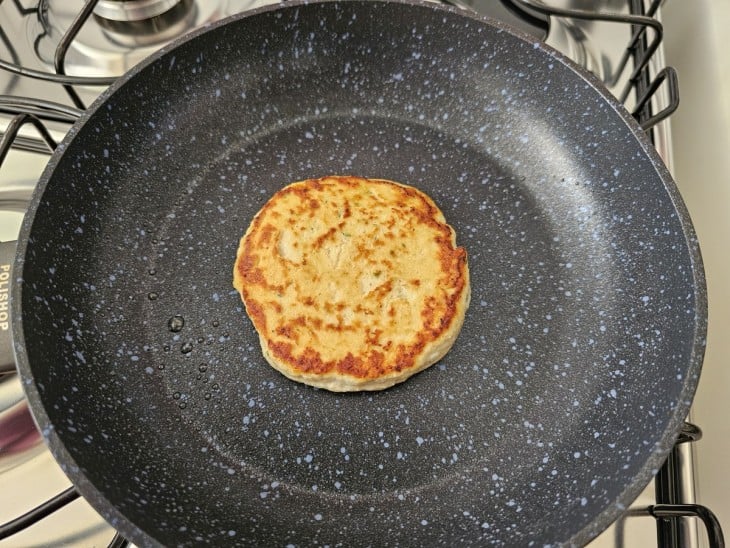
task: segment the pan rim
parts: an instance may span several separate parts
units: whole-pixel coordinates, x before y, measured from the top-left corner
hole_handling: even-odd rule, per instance
[[[707,292],[701,251],[689,213],[672,176],[644,131],[624,107],[604,86],[597,77],[542,41],[490,17],[426,0],[354,0],[359,4],[398,4],[451,13],[504,31],[531,45],[553,60],[562,64],[588,85],[621,119],[655,170],[676,212],[690,262],[695,303],[694,336],[679,399],[660,438],[656,440],[656,448],[612,504],[594,516],[592,520],[570,538],[559,542],[582,545],[593,539],[621,516],[649,483],[670,452],[691,405],[699,380],[705,350],[707,327]],[[24,260],[35,217],[43,196],[57,166],[67,147],[82,129],[117,91],[168,53],[203,34],[228,24],[265,13],[314,5],[335,3],[340,0],[293,0],[284,5],[274,4],[239,13],[197,29],[170,42],[121,76],[97,98],[72,126],[49,160],[37,185],[20,230],[14,265],[11,295],[11,323],[16,366],[34,418],[53,456],[78,490],[104,518],[131,540],[146,545],[158,545],[157,541],[133,524],[105,498],[80,469],[53,428],[34,380],[27,354],[22,319],[22,305]]]

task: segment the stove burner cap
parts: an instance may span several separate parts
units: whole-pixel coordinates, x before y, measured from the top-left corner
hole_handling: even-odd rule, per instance
[[[124,22],[141,21],[155,17],[167,12],[181,2],[181,0],[99,0],[94,9],[94,14],[101,18],[106,20]]]
[[[144,18],[140,17],[143,12],[127,10],[124,14],[131,17],[121,20],[122,12],[113,13],[114,17],[110,18],[99,15],[95,9],[95,19],[111,41],[120,45],[130,47],[143,47],[165,42],[190,30],[194,26],[192,20],[195,16],[194,0],[136,0],[131,2],[118,0],[101,0],[96,6],[118,5],[123,6],[132,5],[139,11],[142,4],[149,7],[145,14],[151,14],[164,7],[171,6],[161,13]]]

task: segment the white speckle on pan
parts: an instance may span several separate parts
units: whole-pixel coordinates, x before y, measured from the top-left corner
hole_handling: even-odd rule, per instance
[[[318,513],[314,515],[314,519],[317,521],[321,521],[323,518],[322,514]]]
[[[416,437],[416,441],[419,446],[421,446],[424,442],[425,441],[421,436],[417,436],[419,437]]]
[[[426,526],[428,525],[428,521],[426,519],[422,519],[420,522],[422,526]]]
[[[151,375],[153,372],[154,371],[152,367],[146,367],[145,369],[145,373]]]

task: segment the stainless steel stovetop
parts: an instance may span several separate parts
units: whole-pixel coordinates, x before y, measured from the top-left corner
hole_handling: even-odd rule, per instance
[[[59,60],[58,46],[67,30],[92,3],[80,0],[0,1],[0,60],[30,71],[61,73],[88,78],[69,92],[60,84],[0,70],[0,95],[31,98],[66,105],[67,109],[40,109],[55,138],[62,137],[74,115],[74,108],[85,108],[105,87],[91,84],[110,81],[173,38],[199,26],[271,1],[267,0],[98,0],[89,18],[69,44],[65,56]],[[629,55],[627,69],[620,70],[635,30],[624,17],[633,10],[653,11],[661,2],[621,0],[586,1],[552,0],[549,4],[553,11],[576,7],[590,10],[585,20],[578,14],[568,17],[549,16],[534,7],[519,15],[529,4],[526,0],[461,0],[458,4],[504,20],[549,43],[601,77],[618,97],[628,90],[627,107],[633,109],[637,104],[629,78],[638,58]],[[0,527],[69,488],[70,484],[43,444],[32,423],[17,375],[0,376]],[[48,158],[34,128],[24,127],[5,161],[0,163],[0,240],[15,240],[25,205]],[[108,546],[116,532],[82,499],[78,499],[34,524],[0,542],[0,548],[15,546]],[[644,546],[657,544],[657,526],[651,517],[633,517],[619,521],[590,545],[595,546]],[[684,503],[694,503],[694,465],[692,444],[683,444],[676,453],[676,476]],[[654,124],[651,134],[662,158],[672,169],[672,141],[667,121]],[[654,113],[661,111],[673,100],[668,85],[662,84],[652,100]],[[701,537],[694,521],[687,521],[679,532],[685,545],[696,545]],[[654,78],[664,67],[664,54],[661,45],[648,61],[647,77]],[[642,509],[657,502],[652,484],[637,500],[632,509]],[[0,133],[19,108],[0,101]],[[601,23],[599,13],[619,13],[618,21]],[[647,31],[642,39],[651,50],[653,35]]]

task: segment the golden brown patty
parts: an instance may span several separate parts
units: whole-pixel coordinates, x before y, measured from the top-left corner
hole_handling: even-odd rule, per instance
[[[463,322],[470,295],[466,250],[455,245],[455,234],[434,202],[424,193],[412,187],[384,180],[353,177],[327,177],[294,183],[276,192],[257,214],[240,242],[234,269],[234,286],[241,294],[246,309],[258,333],[264,357],[275,368],[291,379],[334,391],[379,390],[402,381],[439,360],[453,346]]]

